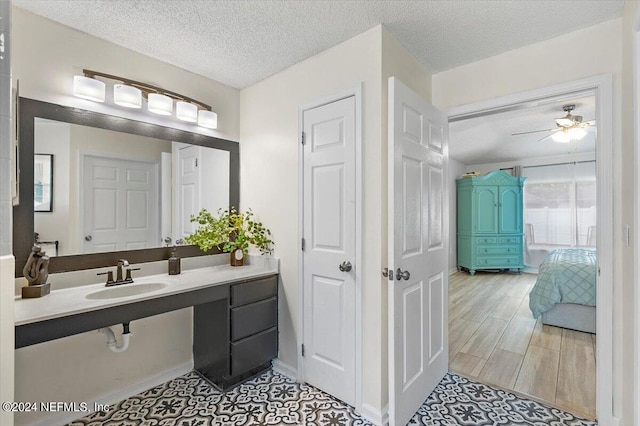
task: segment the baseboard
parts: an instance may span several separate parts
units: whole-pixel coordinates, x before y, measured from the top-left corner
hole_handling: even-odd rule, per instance
[[[283,362],[278,358],[277,358],[272,361],[272,366],[274,371],[285,376],[297,381],[297,369]]]
[[[80,417],[85,416],[92,412],[95,404],[112,405],[130,397],[188,373],[193,370],[193,362],[189,361],[173,368],[152,376],[150,376],[141,381],[137,382],[103,395],[92,401],[86,401],[90,411],[82,413],[65,412],[51,413],[53,414],[28,425],[30,426],[40,426],[63,425],[70,423]]]
[[[387,425],[389,421],[388,414],[388,405],[382,408],[382,410],[377,409],[370,405],[363,402],[361,409],[360,415],[368,420],[372,423],[377,426],[382,426]]]
[[[458,272],[458,271],[457,267],[453,267],[455,268],[450,269],[448,273],[448,275],[451,275],[457,272]]]

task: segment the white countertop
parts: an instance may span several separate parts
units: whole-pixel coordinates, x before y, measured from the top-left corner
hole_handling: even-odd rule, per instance
[[[115,306],[152,299],[245,279],[250,279],[279,273],[277,258],[272,261],[259,262],[239,267],[232,267],[228,265],[223,265],[187,270],[178,275],[161,274],[134,278],[134,282],[123,286],[134,286],[145,283],[167,283],[166,287],[156,291],[123,297],[107,299],[87,299],[86,295],[112,287],[105,287],[104,283],[88,285],[51,291],[49,295],[40,298],[24,299],[16,296],[15,305],[15,325],[17,326],[70,315],[98,310]]]

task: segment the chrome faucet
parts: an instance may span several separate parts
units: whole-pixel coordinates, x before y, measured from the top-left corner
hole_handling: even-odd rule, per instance
[[[123,279],[123,267],[129,267],[129,263],[126,259],[121,259],[117,261],[116,269],[116,280],[113,279],[113,271],[109,271],[96,274],[99,275],[107,275],[107,279],[106,284],[107,287],[121,285],[121,284],[134,283],[131,275],[131,271],[141,270],[138,268],[126,268],[126,274]]]

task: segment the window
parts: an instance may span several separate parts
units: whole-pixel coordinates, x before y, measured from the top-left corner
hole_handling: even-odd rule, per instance
[[[523,176],[527,177],[524,190],[524,220],[527,230],[527,244],[546,245],[554,245],[562,247],[595,246],[596,236],[596,200],[595,161],[588,162],[543,166],[527,167],[523,168]]]

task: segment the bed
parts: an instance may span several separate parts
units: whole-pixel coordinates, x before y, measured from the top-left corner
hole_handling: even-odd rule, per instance
[[[529,305],[534,318],[542,317],[542,323],[592,333],[596,332],[596,253],[595,249],[558,249],[549,253],[540,265],[537,280],[530,294]]]

